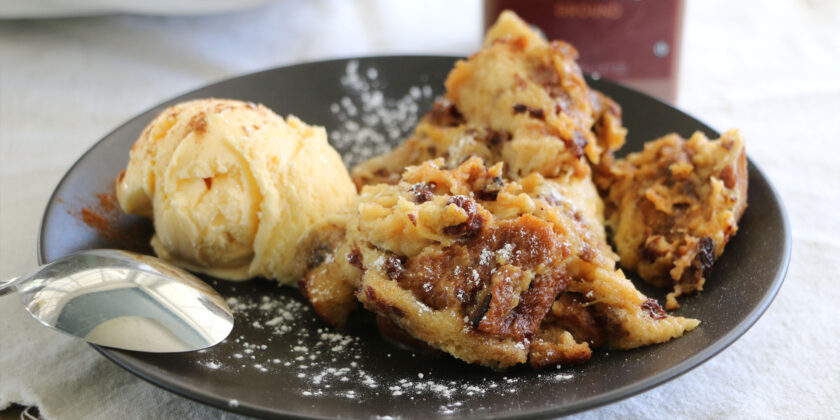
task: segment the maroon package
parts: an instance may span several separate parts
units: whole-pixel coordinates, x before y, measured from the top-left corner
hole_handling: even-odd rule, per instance
[[[579,62],[584,71],[596,77],[603,77],[623,83],[669,102],[675,102],[677,91],[679,55],[680,50],[684,4],[682,0],[484,0],[484,26],[486,30],[503,10],[512,10],[525,20],[541,29],[548,39],[561,39],[574,45],[580,54]]]

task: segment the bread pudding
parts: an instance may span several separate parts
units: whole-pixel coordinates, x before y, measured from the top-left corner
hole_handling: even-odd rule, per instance
[[[614,101],[588,87],[577,63],[577,51],[570,45],[561,41],[547,42],[513,13],[505,12],[487,33],[483,48],[468,59],[457,62],[445,81],[446,93],[421,120],[411,137],[391,152],[371,159],[352,169],[351,175],[358,186],[382,182],[394,184],[407,166],[440,157],[450,166],[456,165],[468,156],[479,156],[489,163],[504,162],[505,177],[519,178],[535,172],[547,177],[570,176],[579,179],[589,178],[590,170],[587,160],[598,164],[602,155],[620,147],[624,142],[626,131],[621,125],[621,109]]]
[[[743,147],[736,132],[727,133],[718,145],[740,157],[741,166],[699,136],[685,143],[674,135],[653,143],[644,153],[616,161],[612,154],[623,145],[627,131],[621,124],[621,108],[610,98],[588,87],[576,62],[577,52],[565,42],[544,40],[515,15],[506,11],[488,32],[482,50],[457,63],[445,81],[446,93],[419,122],[412,135],[394,150],[356,166],[350,173],[361,195],[355,205],[319,224],[300,243],[300,271],[307,272],[298,285],[322,319],[338,327],[345,325],[350,314],[360,306],[375,314],[382,334],[414,347],[446,352],[466,362],[501,368],[526,363],[536,368],[587,361],[595,348],[627,349],[668,341],[698,326],[698,320],[668,315],[656,301],[641,294],[616,265],[644,271],[637,256],[640,240],[664,247],[647,279],[664,286],[674,285],[670,308],[678,294],[700,289],[711,264],[707,260],[721,251],[742,212],[746,186]],[[671,209],[668,217],[645,218],[647,206],[658,203]],[[610,248],[605,231],[605,214],[619,244],[619,256]],[[660,195],[642,206],[642,184]],[[669,282],[656,277],[665,271],[680,281]],[[700,215],[699,208],[709,209],[715,220]],[[607,209],[599,193],[606,194]]]
[[[308,254],[309,271],[299,285],[319,315],[334,325],[342,326],[358,300],[365,308],[388,320],[414,338],[465,361],[495,367],[505,367],[526,362],[536,367],[559,363],[576,363],[590,359],[592,347],[629,348],[666,341],[694,328],[699,321],[667,315],[656,302],[641,294],[615,265],[613,254],[603,237],[592,227],[600,225],[571,201],[562,199],[563,178],[549,179],[536,172],[512,182],[503,178],[503,163],[487,167],[479,157],[471,157],[454,169],[446,169],[442,158],[407,168],[396,185],[382,184],[363,186],[356,208],[324,224],[302,245]]]
[[[673,291],[667,296],[666,309],[675,309],[679,306],[676,297],[702,290],[714,262],[722,253],[726,244],[738,229],[737,223],[746,208],[748,182],[746,156],[742,134],[736,130],[726,131],[718,140],[711,141],[698,131],[688,140],[672,134],[646,144],[642,152],[632,153],[625,159],[604,165],[597,178],[601,187],[606,193],[606,222],[613,232],[612,236],[623,268],[636,271],[644,280],[661,287],[672,287]]]

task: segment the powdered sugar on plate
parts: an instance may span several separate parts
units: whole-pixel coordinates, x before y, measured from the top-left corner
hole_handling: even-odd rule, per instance
[[[329,133],[330,142],[342,155],[345,163],[349,168],[369,158],[389,151],[397,143],[409,134],[433,98],[434,91],[431,85],[423,84],[412,86],[398,98],[390,98],[385,95],[384,88],[385,82],[380,80],[378,70],[372,67],[361,69],[358,61],[354,60],[348,62],[340,83],[348,94],[330,105],[330,111],[339,121],[339,127]],[[426,77],[418,76],[418,80],[422,80]]]
[[[310,306],[291,289],[275,289],[278,293],[270,295],[247,292],[244,283],[232,288],[241,292],[226,300],[234,313],[237,327],[234,334],[215,347],[200,351],[195,361],[198,368],[250,377],[257,375],[272,375],[285,382],[295,382],[294,393],[303,398],[334,398],[359,403],[375,398],[406,399],[416,401],[435,401],[439,403],[438,413],[455,414],[463,410],[466,402],[474,398],[495,397],[509,398],[526,392],[537,384],[548,385],[562,383],[573,376],[556,371],[532,372],[528,378],[509,376],[489,370],[478,379],[461,380],[452,377],[446,365],[460,362],[442,361],[440,368],[428,363],[429,356],[396,347],[378,337],[378,332],[363,338],[357,332],[334,329],[319,321]],[[382,370],[382,357],[393,360],[394,366],[405,370],[406,360],[416,360],[417,368],[402,375]],[[258,289],[267,289],[263,283]],[[371,322],[366,328],[375,328]]]

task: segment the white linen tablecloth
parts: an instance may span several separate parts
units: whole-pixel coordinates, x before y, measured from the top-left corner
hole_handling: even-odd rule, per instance
[[[778,297],[759,323],[728,349],[695,370],[641,395],[578,415],[582,418],[837,418],[840,408],[840,362],[839,287],[835,278],[840,272],[840,168],[837,164],[840,127],[840,1],[697,1],[689,3],[686,18],[679,107],[719,129],[738,127],[746,133],[748,155],[762,167],[783,196],[793,227],[793,254],[787,279]],[[480,4],[475,1],[332,1],[279,1],[258,9],[213,16],[183,17],[113,16],[0,22],[0,278],[12,277],[36,267],[36,240],[43,209],[59,178],[89,146],[133,115],[175,95],[224,78],[280,65],[326,58],[381,54],[467,54],[476,49],[480,38]],[[236,416],[195,403],[158,389],[112,364],[84,343],[39,326],[10,295],[0,299],[0,410],[12,403],[38,406],[45,418],[232,418]]]

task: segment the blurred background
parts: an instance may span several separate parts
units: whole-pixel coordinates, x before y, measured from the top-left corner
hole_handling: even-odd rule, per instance
[[[502,8],[512,6],[547,33],[574,41],[585,69],[647,90],[718,129],[740,128],[746,133],[748,154],[769,176],[784,197],[794,229],[793,261],[784,289],[763,319],[729,350],[687,375],[639,396],[583,415],[589,417],[634,418],[653,413],[685,417],[700,410],[704,417],[829,417],[839,409],[837,400],[825,392],[840,389],[837,363],[826,363],[840,333],[835,305],[840,293],[830,280],[840,269],[840,254],[836,157],[840,104],[840,2],[831,0],[749,1],[519,1],[254,0],[240,1],[210,0],[125,2],[113,0],[5,0],[0,3],[0,278],[9,278],[36,266],[36,238],[44,206],[62,175],[87,148],[129,118],[169,98],[225,78],[293,63],[352,56],[399,54],[469,55],[479,48],[483,27]],[[0,410],[11,403],[40,406],[54,415],[69,407],[93,417],[208,417],[220,413],[161,391],[110,364],[85,345],[39,328],[29,337],[9,338],[10,318],[21,316],[5,302],[0,312],[0,374]],[[3,363],[13,363],[6,351],[19,344],[52,349],[32,355],[44,369],[71,364],[82,367],[59,380],[36,373],[29,378],[3,378]],[[81,382],[85,386],[69,395],[68,390]]]

